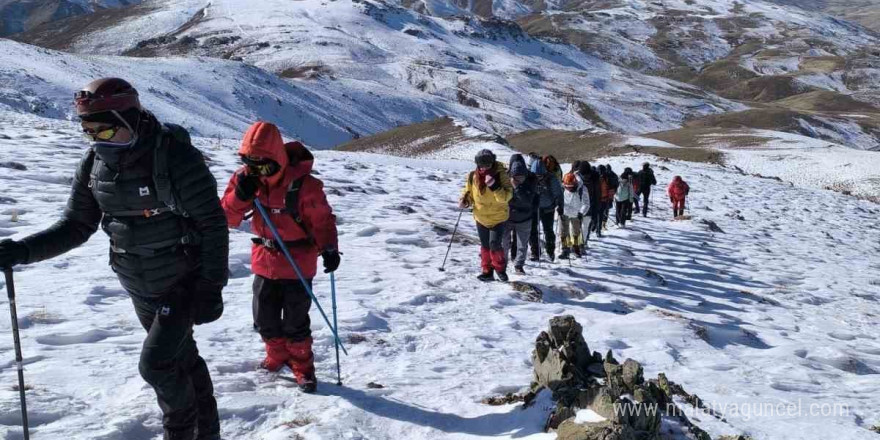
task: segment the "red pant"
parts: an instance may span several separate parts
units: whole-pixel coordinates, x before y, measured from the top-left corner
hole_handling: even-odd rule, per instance
[[[671,201],[673,205],[674,215],[678,216],[679,215],[683,215],[684,210],[685,206],[685,200],[687,199],[671,199]]]
[[[483,273],[487,273],[493,269],[497,272],[505,272],[507,263],[503,249],[495,250],[490,250],[489,248],[481,247],[481,267]]]
[[[502,223],[491,228],[488,228],[477,222],[477,228],[481,243],[481,267],[483,273],[487,273],[493,269],[498,272],[506,272],[506,256],[502,244],[503,236],[506,229],[506,223]]]

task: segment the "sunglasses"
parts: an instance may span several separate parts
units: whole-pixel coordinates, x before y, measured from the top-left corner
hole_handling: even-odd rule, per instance
[[[269,176],[274,174],[279,170],[279,166],[276,162],[271,160],[272,159],[257,158],[250,156],[242,156],[242,161],[249,169],[253,173],[262,176]]]
[[[89,140],[96,141],[108,141],[114,137],[123,127],[114,126],[114,127],[105,128],[97,130],[90,129],[86,128],[83,129],[84,136]]]

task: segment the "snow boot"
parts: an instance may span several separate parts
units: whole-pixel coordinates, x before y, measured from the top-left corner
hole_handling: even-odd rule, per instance
[[[283,338],[274,338],[264,339],[267,355],[260,365],[260,367],[271,372],[276,372],[280,370],[290,358],[290,354],[286,346],[287,340]]]
[[[497,274],[498,280],[502,281],[503,282],[508,282],[509,280],[509,278],[505,271],[498,271]]]
[[[559,258],[560,260],[564,260],[569,259],[570,255],[570,250],[567,248],[563,248],[561,254],[560,252]]]
[[[579,245],[575,245],[573,248],[573,251],[577,259],[582,257],[582,254],[581,249]]]
[[[293,373],[297,384],[300,390],[305,393],[314,393],[317,388],[317,380],[315,375],[314,358],[312,350],[312,338],[309,337],[301,341],[287,341],[286,347],[290,357],[287,363]]]
[[[538,255],[536,254],[532,254],[529,259],[529,261],[534,262],[538,262],[540,259]]]
[[[515,273],[519,275],[525,275],[525,272],[523,266],[515,266],[514,269]]]
[[[478,276],[477,279],[484,282],[488,282],[493,281],[495,280],[493,272],[493,270],[489,270],[488,272],[485,272]]]

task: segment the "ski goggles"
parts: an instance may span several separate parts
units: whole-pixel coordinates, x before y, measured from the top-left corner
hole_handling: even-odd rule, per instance
[[[253,173],[262,176],[269,176],[274,174],[279,171],[280,166],[274,160],[262,158],[257,158],[250,156],[242,156],[242,161],[249,169]]]
[[[96,130],[85,128],[82,131],[87,140],[94,141],[108,141],[114,137],[123,128],[118,126],[114,126],[112,127]]]

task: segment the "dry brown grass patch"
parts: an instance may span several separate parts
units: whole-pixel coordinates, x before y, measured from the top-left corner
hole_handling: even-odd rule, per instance
[[[861,112],[880,112],[880,108],[875,107],[871,104],[859,101],[847,95],[830,91],[820,90],[794,96],[773,102],[773,104],[800,111],[831,112],[860,113]]]
[[[511,147],[523,153],[535,152],[541,155],[553,154],[560,162],[573,162],[579,160],[593,161],[600,158],[624,155],[630,153],[650,154],[665,159],[705,163],[723,164],[723,153],[709,149],[701,148],[684,148],[644,147],[625,144],[625,137],[617,134],[594,134],[575,131],[549,130],[531,130],[507,137]]]
[[[799,67],[801,72],[820,73],[830,73],[841,70],[846,69],[846,59],[842,57],[830,56],[825,56],[821,57],[806,57],[801,60]]]
[[[448,117],[433,120],[395,128],[378,134],[349,141],[336,147],[339,151],[366,152],[381,153],[409,157],[419,156],[446,148],[465,138],[461,127],[455,125],[453,120]]]

